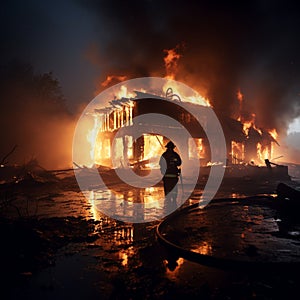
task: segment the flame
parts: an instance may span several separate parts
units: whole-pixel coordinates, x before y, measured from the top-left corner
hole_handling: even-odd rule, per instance
[[[203,143],[203,139],[201,138],[190,138],[188,141],[188,145],[189,153],[188,151],[189,158],[194,159],[200,159],[205,158],[205,149]]]
[[[236,94],[236,96],[239,102],[239,115],[237,119],[237,121],[241,122],[243,125],[243,131],[248,138],[250,128],[252,127],[254,129],[261,135],[262,135],[262,130],[256,126],[255,121],[256,116],[253,112],[251,115],[251,119],[249,120],[245,120],[242,115],[242,105],[244,100],[244,96],[240,90],[241,89],[239,89]]]
[[[102,165],[103,161],[110,158],[112,149],[108,139],[103,139],[102,131],[113,131],[123,126],[125,121],[128,125],[132,125],[133,111],[134,101],[129,100],[136,97],[135,93],[128,90],[125,85],[121,85],[117,91],[114,91],[114,99],[111,103],[114,107],[113,111],[108,110],[106,113],[102,113],[102,117],[98,114],[94,114],[94,127],[87,133],[87,139],[91,146],[90,157],[94,164]],[[146,160],[150,158],[153,160],[148,165],[148,167],[157,168],[158,164],[158,155],[162,153],[162,149],[163,137],[150,135],[145,135],[144,155],[143,159]],[[165,86],[169,88],[170,86],[174,89],[176,93],[180,94],[185,102],[191,102],[200,105],[209,106],[209,101],[197,93],[191,94],[187,94],[184,85],[179,84],[175,81],[167,80]],[[116,166],[123,166],[123,162],[125,159],[123,152],[115,150],[114,157]],[[127,157],[130,159],[133,155],[133,150],[131,145],[127,150]],[[120,144],[114,148],[123,149],[124,144]],[[126,97],[126,102],[121,100]],[[140,89],[141,92],[147,92],[141,89]],[[112,119],[108,116],[112,114]]]
[[[238,90],[236,95],[239,102],[239,110],[238,115],[239,115],[237,119],[239,121],[243,120],[242,119],[242,107],[243,99],[243,95],[240,90]]]
[[[265,164],[265,159],[270,159],[273,155],[274,150],[274,146],[272,142],[265,144],[259,141],[256,145],[256,157],[251,159],[251,162],[255,163],[256,165],[260,166]],[[262,130],[256,126],[255,121],[256,115],[251,113],[251,119],[247,120],[243,120],[241,113],[237,120],[241,122],[243,126],[243,131],[248,139],[249,137],[249,131],[251,128],[253,129],[262,136],[263,136]],[[239,163],[243,161],[245,157],[245,153],[244,145],[232,141],[231,156],[232,154],[232,163]],[[269,130],[270,135],[276,140],[278,136],[276,129]],[[241,104],[243,99],[243,95],[238,91],[237,97]]]
[[[277,129],[273,129],[269,131],[269,134],[274,138],[272,139],[277,140],[278,136],[278,134],[276,130]]]
[[[97,145],[96,142],[99,130],[100,130],[101,124],[100,119],[96,116],[98,115],[93,115],[94,119],[94,125],[92,129],[88,131],[87,136],[87,140],[90,144],[91,145],[90,152],[90,156],[92,160],[93,161],[94,161],[95,153],[96,150],[99,150]]]
[[[253,123],[252,121],[247,121],[243,122],[243,130],[246,135],[247,136],[248,136],[250,128],[252,127]]]
[[[151,168],[158,168],[159,166],[159,159],[163,152],[164,152],[163,143],[163,137],[159,135],[146,135],[145,133],[144,138],[144,159],[147,160],[149,159],[149,163],[147,166]]]
[[[211,161],[207,162],[206,166],[218,166],[223,165],[223,162],[209,162]]]
[[[114,95],[116,99],[126,98],[131,99],[129,98],[133,98],[135,97],[135,93],[133,92],[129,92],[127,88],[127,86],[123,85],[121,86],[119,91],[115,92],[115,95]],[[131,106],[133,106],[133,103],[131,103]]]
[[[174,80],[178,70],[178,61],[181,57],[181,55],[177,52],[179,47],[179,45],[178,44],[175,48],[171,49],[164,49],[164,51],[166,54],[166,56],[164,58],[166,73],[166,74],[165,78],[168,79]]]
[[[114,91],[113,97],[116,99],[120,99],[125,98],[129,100],[124,103],[120,101],[120,106],[114,103],[114,111],[112,112],[108,110],[105,116],[104,113],[102,119],[99,114],[93,114],[94,120],[94,125],[92,129],[88,131],[87,139],[90,144],[90,157],[95,164],[101,164],[102,160],[110,158],[111,154],[111,147],[110,143],[108,139],[102,139],[101,131],[112,131],[122,126],[123,126],[124,122],[129,122],[129,124],[132,124],[132,114],[134,103],[128,99],[135,98],[135,92],[129,92],[125,85],[121,85],[117,91]],[[110,83],[108,81],[117,78],[120,80],[126,79],[126,76],[116,76],[112,75],[107,77],[107,79],[104,83],[100,84],[104,86]],[[114,123],[110,124],[109,119],[109,114],[113,112],[113,122]],[[132,156],[132,148],[128,150],[128,157]],[[123,108],[125,111],[124,113]]]
[[[237,100],[238,98],[240,105],[240,109],[241,107],[241,105],[243,101],[243,95],[239,89],[237,92]]]
[[[259,163],[263,163],[265,159],[270,159],[271,155],[271,151],[269,147],[262,147],[264,146],[260,143],[257,143],[257,156],[259,160]]]
[[[231,144],[231,149],[232,163],[237,164],[239,164],[243,162],[245,158],[245,154],[244,145],[243,143],[239,143],[239,142],[232,141]]]
[[[256,126],[255,122],[255,118],[256,116],[253,112],[251,115],[251,119],[244,122],[240,116],[237,120],[241,122],[242,122],[243,126],[243,131],[247,137],[249,136],[249,132],[250,128],[252,128],[257,131],[261,136],[262,134],[262,130]]]
[[[211,105],[208,99],[200,95],[196,96],[192,96],[185,98],[185,101],[188,102],[200,105],[207,106],[211,107]]]
[[[166,49],[163,51],[167,54],[164,58],[165,67],[166,75],[164,78],[168,80],[167,81],[163,88],[163,91],[166,91],[170,87],[173,91],[173,95],[179,95],[182,99],[183,101],[192,103],[205,106],[211,106],[209,100],[198,93],[196,93],[193,95],[188,95],[184,90],[183,86],[176,83],[175,79],[178,72],[178,61],[183,56],[179,54],[178,51],[181,46],[178,44],[175,48],[171,49]]]
[[[258,128],[254,125],[253,128],[259,133],[260,133],[261,136],[262,134],[262,130]]]
[[[167,80],[163,87],[163,91],[167,91],[170,87],[172,90],[172,94],[168,96],[171,99],[178,99],[178,95],[183,102],[188,102],[199,105],[206,106],[211,106],[209,100],[206,98],[202,96],[197,92],[196,91],[192,94],[191,95],[191,91],[186,89],[184,85],[178,83],[178,82],[171,80]]]
[[[125,81],[127,78],[127,76],[112,75],[108,75],[106,78],[106,80],[101,83],[102,88],[103,87],[107,87],[113,80],[115,80],[119,82]]]

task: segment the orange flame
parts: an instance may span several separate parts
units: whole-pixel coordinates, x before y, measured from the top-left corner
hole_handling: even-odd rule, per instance
[[[120,99],[124,97],[125,98],[134,98],[136,96],[134,92],[129,92],[127,88],[127,86],[123,85],[122,85],[119,90],[120,91],[115,92],[115,97],[116,99]]]
[[[248,138],[250,128],[252,128],[257,131],[261,136],[262,134],[262,130],[256,126],[255,121],[255,117],[257,116],[253,113],[252,115],[251,113],[251,120],[246,121],[242,121],[240,116],[237,120],[241,122],[242,122],[243,126],[243,131]]]
[[[237,92],[237,98],[239,101],[241,107],[241,103],[243,102],[243,95],[239,89]]]
[[[257,156],[259,160],[259,163],[263,163],[265,159],[270,159],[271,157],[271,155],[272,149],[271,149],[268,147],[263,147],[261,143],[257,143]]]
[[[93,161],[94,161],[95,155],[96,152],[100,152],[98,148],[100,146],[96,143],[97,139],[97,136],[101,126],[101,124],[99,121],[99,120],[95,114],[94,117],[94,125],[92,129],[88,131],[87,135],[86,137],[91,146],[90,151],[90,156],[92,160]]]
[[[252,127],[253,123],[252,119],[251,121],[245,121],[243,124],[243,130],[246,135],[247,136],[248,136],[250,128]]]
[[[95,164],[100,164],[101,160],[109,158],[111,154],[110,144],[105,141],[101,141],[102,122],[107,131],[108,125],[112,131],[122,126],[123,126],[124,114],[126,115],[126,110],[130,111],[130,118],[132,118],[132,110],[134,105],[132,101],[127,101],[125,111],[121,108],[115,107],[113,114],[112,124],[109,125],[109,116],[103,117],[101,122],[96,120],[100,116],[94,116],[95,118],[94,126],[87,135],[87,138],[91,146],[90,157]],[[174,80],[178,70],[178,62],[181,56],[178,52],[180,45],[177,45],[176,48],[163,50],[166,54],[164,58],[166,73],[165,79],[167,79],[166,83],[162,89],[162,95],[158,95],[163,97],[163,92],[170,88],[172,88],[174,95],[178,95],[183,101],[205,106],[210,106],[209,100],[205,98],[196,92],[192,92]],[[155,156],[154,154],[161,152],[161,147],[159,143],[157,143],[157,137],[150,136],[145,138],[146,144],[145,159]],[[130,100],[136,97],[136,93],[128,90],[126,85],[121,85],[114,92],[113,98],[116,99],[128,98]],[[101,87],[106,87],[114,83],[123,81],[128,79],[128,76],[118,75],[108,75],[105,80],[101,83]],[[145,90],[137,88],[136,90],[143,92],[149,92]],[[118,152],[116,155],[121,158],[123,154]],[[128,157],[132,155],[131,151],[128,155]],[[118,148],[122,149],[121,144]]]
[[[174,80],[178,70],[178,61],[181,57],[182,56],[178,53],[177,53],[179,45],[172,49],[165,49],[164,52],[167,53],[165,57],[164,58],[166,73],[166,74],[165,78],[168,79]]]
[[[238,90],[236,95],[239,102],[239,110],[238,115],[239,115],[237,119],[239,121],[243,120],[242,119],[242,109],[243,95],[240,90]]]
[[[174,81],[178,71],[178,63],[179,59],[183,56],[178,53],[178,52],[180,48],[184,46],[185,45],[180,44],[175,47],[176,48],[170,49],[163,49],[166,54],[165,58],[164,59],[166,74],[165,78],[168,80],[164,86],[163,89],[164,91],[170,88],[173,90],[174,94],[179,95],[182,99],[183,101],[192,103],[205,106],[211,106],[209,100],[205,98],[201,95],[199,93],[195,93],[194,95],[187,94],[184,90],[182,86],[183,85],[179,85]]]
[[[231,149],[232,163],[237,164],[239,164],[243,162],[245,158],[245,152],[244,145],[245,144],[233,141],[231,143]]]
[[[146,167],[155,168],[159,168],[159,159],[162,154],[165,151],[162,147],[163,141],[163,137],[158,135],[149,135],[145,134],[144,137],[144,158],[142,159],[149,160],[149,162]]]
[[[111,82],[115,80],[116,81],[121,82],[126,80],[127,78],[127,76],[110,75],[109,75],[105,78],[107,79],[101,83],[101,86],[104,87],[108,86]]]
[[[165,91],[169,88],[171,88],[172,89],[173,95],[178,95],[181,99],[184,102],[188,102],[204,106],[211,106],[208,99],[204,97],[197,92],[192,93],[188,90],[182,85],[175,81],[171,80],[167,80],[163,87],[163,91]],[[171,97],[172,99],[172,94]]]
[[[273,129],[269,131],[269,134],[275,139],[273,140],[277,140],[278,136],[278,134],[276,130],[277,129]]]

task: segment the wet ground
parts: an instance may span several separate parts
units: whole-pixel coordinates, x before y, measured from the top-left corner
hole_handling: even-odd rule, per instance
[[[271,268],[275,269],[284,267],[289,268],[300,268],[300,226],[299,219],[292,221],[290,216],[286,217],[275,203],[279,201],[275,197],[269,196],[253,196],[239,199],[219,199],[212,202],[205,209],[201,209],[197,206],[192,206],[188,209],[185,209],[173,216],[160,225],[159,232],[163,238],[170,242],[170,248],[182,248],[182,255],[186,255],[184,251],[188,250],[192,252],[186,257],[205,264],[211,264],[217,267],[240,268]]]
[[[156,236],[156,228],[160,221],[137,224],[124,223],[107,217],[97,210],[96,202],[109,197],[108,191],[86,191],[87,199],[80,191],[72,172],[59,172],[54,174],[53,179],[42,182],[30,180],[2,187],[1,227],[2,244],[1,251],[2,269],[4,277],[1,290],[5,299],[88,299],[94,297],[102,299],[180,299],[186,297],[193,299],[272,299],[292,298],[292,293],[297,291],[300,281],[296,268],[263,268],[233,268],[216,264],[212,266],[204,260],[200,261],[184,258],[161,243]],[[275,193],[278,182],[255,182],[247,180],[236,182],[225,180],[216,197],[229,200],[211,202],[203,211],[196,208],[173,219],[164,227],[164,236],[175,245],[206,257],[252,262],[286,262],[297,265],[300,261],[298,217],[294,214],[291,222],[287,222],[287,215],[278,215],[278,211],[273,204],[276,199]],[[159,185],[149,190],[131,190],[129,196],[134,198],[138,196],[148,201],[161,195],[163,186]],[[118,209],[130,192],[117,181],[111,179],[111,184],[119,195]],[[203,187],[198,186],[185,205],[191,205],[199,201]],[[158,205],[155,210],[150,210],[149,217],[161,209]],[[247,196],[251,197],[243,200]]]

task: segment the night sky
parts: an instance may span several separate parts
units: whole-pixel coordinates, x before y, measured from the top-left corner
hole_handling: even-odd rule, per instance
[[[60,83],[71,110],[77,110],[80,105],[87,104],[92,99],[107,75],[126,75],[128,79],[143,76],[165,76],[164,61],[164,49],[177,48],[182,57],[179,62],[179,70],[176,79],[189,85],[208,97],[215,108],[229,114],[237,108],[236,92],[240,89],[244,96],[243,110],[255,113],[258,126],[271,129],[276,128],[281,134],[285,134],[289,124],[293,119],[300,116],[300,11],[296,1],[242,1],[238,3],[227,1],[110,1],[85,1],[81,0],[45,1],[31,0],[23,1],[11,0],[1,4],[1,51],[0,62],[2,66],[14,58],[30,64],[40,73],[52,71]],[[6,105],[1,98],[1,104],[4,109]]]

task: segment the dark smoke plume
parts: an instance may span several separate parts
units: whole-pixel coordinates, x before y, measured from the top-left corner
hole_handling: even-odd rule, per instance
[[[227,2],[181,1],[115,1],[89,1],[89,6],[82,0],[82,5],[90,10],[98,19],[99,29],[108,33],[107,43],[96,42],[99,60],[110,64],[101,63],[103,74],[125,75],[129,78],[153,75],[164,76],[163,50],[173,48],[180,43],[184,43],[185,47],[179,65],[179,71],[176,78],[203,93],[209,98],[215,108],[230,115],[238,109],[236,94],[239,88],[244,95],[243,109],[256,114],[257,125],[267,129],[275,128],[281,133],[285,133],[288,123],[295,117],[300,115],[300,10],[290,3],[283,6],[278,2],[256,1],[236,3]]]

